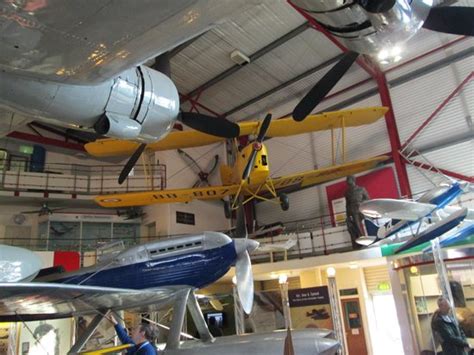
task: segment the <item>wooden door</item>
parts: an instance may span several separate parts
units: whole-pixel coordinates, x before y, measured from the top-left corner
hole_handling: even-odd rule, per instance
[[[348,299],[342,299],[341,301],[343,312],[344,321],[345,329],[345,334],[349,355],[362,355],[367,354],[367,348],[365,340],[365,337],[360,308],[359,299],[357,298],[352,298]]]

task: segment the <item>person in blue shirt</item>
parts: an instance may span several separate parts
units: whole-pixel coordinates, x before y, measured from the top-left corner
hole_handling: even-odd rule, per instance
[[[114,325],[117,335],[123,344],[132,344],[133,346],[127,349],[126,355],[157,355],[157,351],[153,343],[157,337],[157,329],[154,325],[150,324],[143,323],[137,326],[132,329],[131,336],[128,335],[124,327],[120,324],[118,322],[112,313],[108,313],[107,317]]]

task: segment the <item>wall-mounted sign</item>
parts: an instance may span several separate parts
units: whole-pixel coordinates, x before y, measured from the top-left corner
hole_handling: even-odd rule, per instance
[[[340,292],[340,296],[351,296],[358,295],[358,291],[357,288],[351,288],[349,289],[342,289],[338,292]]]
[[[303,288],[305,289],[288,290],[289,299],[289,303],[290,307],[297,307],[317,305],[324,304],[329,304],[329,297],[328,290],[327,286],[320,286],[322,287]]]
[[[377,290],[380,291],[389,291],[391,288],[391,286],[389,282],[385,281],[381,282],[377,285]]]
[[[323,328],[332,329],[332,323],[331,310],[328,290],[327,286],[290,290],[288,291],[290,310],[292,320],[292,324],[295,329],[312,328]]]
[[[29,145],[20,145],[19,150],[20,153],[26,154],[30,155],[33,154],[33,150],[34,150],[33,146]]]

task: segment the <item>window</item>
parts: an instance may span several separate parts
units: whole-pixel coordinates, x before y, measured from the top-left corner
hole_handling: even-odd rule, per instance
[[[195,225],[195,215],[191,213],[181,212],[177,211],[176,214],[176,223],[192,225]]]

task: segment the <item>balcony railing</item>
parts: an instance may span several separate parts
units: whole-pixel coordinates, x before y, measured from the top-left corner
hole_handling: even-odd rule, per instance
[[[58,163],[46,164],[39,169],[36,166],[33,172],[23,160],[21,165],[13,161],[0,161],[0,190],[62,193],[73,194],[93,195],[159,189],[166,189],[166,165],[161,164],[142,166],[136,166],[132,172],[122,185],[118,184],[117,180],[122,168],[122,165],[94,165],[62,164]]]

